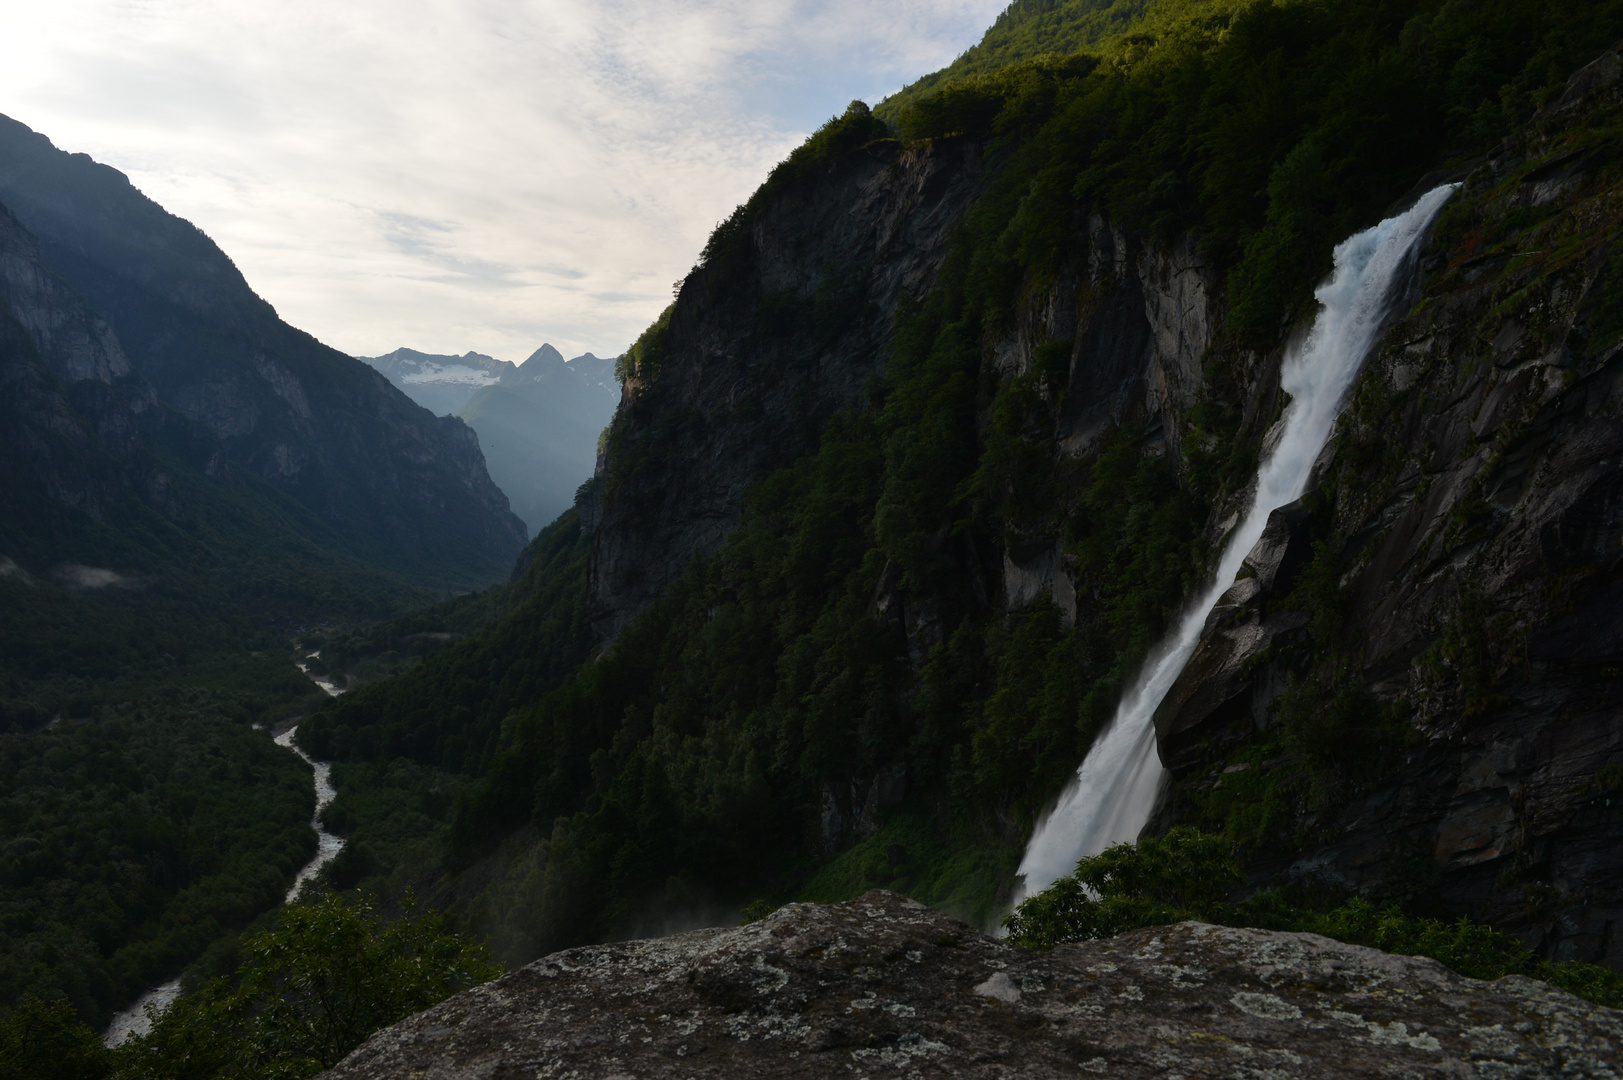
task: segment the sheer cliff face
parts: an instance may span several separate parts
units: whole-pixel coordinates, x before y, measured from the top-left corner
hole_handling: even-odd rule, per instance
[[[478,584],[504,577],[524,540],[525,530],[486,473],[476,439],[461,421],[433,417],[388,384],[382,375],[278,320],[273,309],[251,291],[231,261],[200,231],[146,199],[116,170],[55,149],[45,137],[0,117],[0,199],[39,240],[43,265],[78,292],[106,324],[31,328],[107,374],[121,363],[151,386],[160,401],[205,426],[222,447],[222,461],[271,483],[315,513],[354,557],[419,580],[448,585]],[[108,326],[123,350],[108,350]]]
[[[1277,716],[1275,702],[1292,680],[1333,679],[1368,690],[1366,711],[1384,702],[1410,725],[1372,779],[1343,774],[1345,789],[1300,806],[1297,825],[1314,835],[1292,870],[1366,887],[1425,875],[1452,907],[1475,911],[1562,959],[1623,961],[1617,927],[1623,898],[1623,564],[1623,255],[1618,172],[1623,63],[1614,51],[1575,76],[1565,96],[1471,172],[1425,251],[1420,302],[1387,336],[1343,417],[1333,459],[1320,462],[1321,493],[1275,523],[1273,547],[1252,560],[1270,573],[1235,586],[1222,618],[1237,631],[1210,633],[1158,719],[1163,759],[1180,777],[1163,823],[1222,797],[1226,765]],[[1287,578],[1307,558],[1309,536],[1321,536],[1341,587],[1331,607],[1309,612]],[[1298,765],[1285,760],[1260,763],[1282,785]],[[1306,629],[1312,616],[1339,624]],[[1250,624],[1271,632],[1240,634]]]
[[[1505,927],[1555,958],[1619,963],[1623,879],[1623,551],[1623,259],[1617,165],[1623,60],[1614,51],[1576,75],[1565,96],[1473,170],[1425,247],[1412,312],[1390,330],[1361,378],[1308,498],[1277,513],[1242,579],[1213,613],[1203,642],[1157,718],[1161,757],[1175,777],[1152,830],[1183,819],[1221,829],[1248,812],[1274,814],[1262,840],[1275,875],[1398,896],[1426,895]],[[1278,352],[1269,357],[1212,347],[1222,299],[1193,246],[1156,251],[1096,218],[1075,239],[1071,274],[1026,303],[1019,330],[995,349],[1006,373],[1027,371],[1039,342],[1073,337],[1068,386],[1054,434],[1056,458],[1084,461],[1101,434],[1127,426],[1187,470],[1186,412],[1203,392],[1202,360],[1226,367],[1239,387],[1238,441],[1267,453],[1267,431],[1279,408]],[[1033,529],[1009,528],[1002,595],[1011,610],[1049,595],[1072,620],[1081,614],[1061,538],[1038,518]],[[1363,710],[1311,769],[1279,720],[1293,685],[1339,694]],[[1206,529],[1214,544],[1244,509],[1244,490],[1219,500]],[[1333,597],[1299,588],[1318,543]]]
[[[985,172],[981,146],[960,142],[917,151],[882,142],[797,181],[771,203],[749,233],[750,281],[744,286],[716,281],[715,269],[698,269],[684,282],[671,312],[658,377],[651,386],[628,383],[596,488],[583,504],[588,528],[594,529],[590,576],[597,631],[609,639],[696,557],[713,551],[739,519],[745,487],[765,470],[815,450],[824,422],[839,409],[859,402],[884,362],[892,320],[902,296],[917,298],[931,286],[947,252],[950,228],[980,192]]]
[[[85,513],[94,521],[106,521],[113,506],[142,492],[146,501],[166,511],[174,508],[166,477],[139,447],[141,417],[157,406],[151,388],[133,372],[109,326],[41,262],[37,241],[0,205],[0,415],[6,449],[5,483],[11,516],[26,516],[21,507],[31,494],[41,494],[56,506]]]
[[[754,281],[713,304],[709,270],[697,270],[684,284],[670,315],[669,337],[655,388],[628,384],[596,489],[585,500],[586,528],[594,530],[591,580],[599,634],[609,639],[697,555],[709,554],[738,521],[745,487],[765,470],[813,450],[828,416],[861,400],[885,362],[898,301],[927,294],[946,255],[952,227],[981,192],[987,171],[983,145],[959,139],[917,151],[882,143],[857,159],[845,159],[776,200],[751,233]],[[1086,461],[1106,434],[1125,425],[1145,424],[1161,453],[1199,389],[1200,367],[1216,321],[1213,278],[1191,241],[1171,251],[1156,250],[1096,214],[1076,231],[1073,256],[1058,279],[1022,304],[1016,330],[990,346],[992,364],[1005,379],[1030,371],[1038,342],[1071,341],[1066,393],[1054,435],[1058,457]],[[1019,602],[1050,594],[1074,616],[1074,591],[1058,574],[1057,527],[1012,546],[1005,560],[1005,594]],[[817,312],[818,334],[794,334],[796,310]],[[828,333],[830,309],[840,331]]]

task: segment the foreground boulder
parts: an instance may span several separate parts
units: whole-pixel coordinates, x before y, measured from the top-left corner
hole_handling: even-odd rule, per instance
[[[333,1078],[766,1077],[1159,1077],[1333,1078],[1346,1077],[1623,1077],[1623,1015],[1520,976],[1485,982],[1460,977],[1431,960],[1396,956],[1307,934],[1233,929],[1188,922],[1038,953],[1007,945],[898,895],[877,890],[846,904],[789,906],[754,924],[559,952],[382,1031],[326,1075]]]

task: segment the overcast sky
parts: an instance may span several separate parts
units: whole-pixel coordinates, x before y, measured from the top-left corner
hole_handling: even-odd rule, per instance
[[[0,111],[49,136],[58,146],[115,166],[158,203],[204,228],[287,321],[354,355],[375,355],[405,345],[433,352],[479,351],[519,362],[545,339],[566,352],[618,353],[669,302],[672,283],[690,268],[710,229],[757,186],[774,162],[854,97],[872,102],[951,59],[977,40],[1008,0],[51,0],[8,0],[0,43]]]

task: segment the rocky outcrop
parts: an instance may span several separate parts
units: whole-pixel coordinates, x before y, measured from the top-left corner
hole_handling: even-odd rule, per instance
[[[1307,668],[1311,652],[1305,612],[1282,607],[1298,574],[1313,555],[1308,531],[1314,510],[1322,506],[1322,498],[1315,492],[1273,511],[1252,551],[1247,555],[1235,584],[1221,596],[1205,622],[1198,647],[1156,711],[1154,721],[1162,764],[1174,770],[1186,770],[1213,757],[1223,733],[1233,735],[1267,727],[1269,711],[1291,677]]]
[[[1172,803],[1219,784],[1229,748],[1267,724],[1267,706],[1290,673],[1353,683],[1408,719],[1409,739],[1375,781],[1342,784],[1341,795],[1302,813],[1307,843],[1292,871],[1363,889],[1403,875],[1434,876],[1441,901],[1513,931],[1554,958],[1623,963],[1623,678],[1623,342],[1616,312],[1623,301],[1623,231],[1615,166],[1623,147],[1610,133],[1623,113],[1623,62],[1615,50],[1575,75],[1563,96],[1471,172],[1423,254],[1420,303],[1389,334],[1358,385],[1320,479],[1331,501],[1330,550],[1341,591],[1335,616],[1344,638],[1309,650],[1281,648],[1280,633],[1298,634],[1305,615],[1281,610],[1288,589],[1258,579],[1240,582],[1208,625],[1208,636],[1156,721],[1164,759],[1179,775]]]
[[[43,267],[73,289],[99,318],[90,323],[35,327],[88,372],[118,373],[124,364],[154,390],[158,401],[204,427],[221,452],[213,470],[241,469],[303,505],[347,556],[426,582],[467,587],[505,578],[525,538],[525,530],[487,474],[477,440],[461,421],[434,417],[408,400],[379,373],[282,322],[270,305],[253,293],[235,266],[201,231],[148,200],[118,171],[55,148],[47,138],[0,116],[0,199],[38,240]],[[108,351],[109,327],[122,353]]]
[[[1200,391],[1201,370],[1217,321],[1216,282],[1192,239],[1185,238],[1170,250],[1155,248],[1096,214],[1090,218],[1085,234],[1074,237],[1080,252],[1072,259],[1072,267],[1041,305],[1030,306],[1019,331],[1026,353],[1043,340],[1072,342],[1057,440],[1063,453],[1073,458],[1085,455],[1112,429],[1142,422],[1154,443],[1165,453],[1167,433],[1179,431],[1181,418]]]
[[[1522,977],[1483,982],[1459,977],[1433,961],[1391,955],[1311,935],[1225,928],[1189,922],[1038,953],[1010,946],[895,894],[876,891],[843,905],[792,905],[745,927],[562,951],[456,997],[374,1036],[325,1076],[358,1080],[449,1080],[464,1077],[1077,1077],[1222,1077],[1313,1078],[1617,1077],[1623,1042],[1623,1015]]]
[[[131,373],[130,363],[107,323],[88,309],[80,298],[43,264],[37,239],[19,224],[9,211],[0,207],[0,287],[13,316],[27,330],[41,356],[63,383],[92,380],[108,384]]]

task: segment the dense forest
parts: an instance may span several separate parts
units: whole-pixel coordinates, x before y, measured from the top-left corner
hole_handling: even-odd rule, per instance
[[[242,929],[280,902],[297,868],[315,852],[309,767],[271,741],[270,729],[316,707],[325,696],[295,667],[291,637],[305,621],[369,622],[422,603],[436,594],[327,555],[281,523],[263,521],[263,507],[217,493],[207,509],[243,515],[181,523],[125,507],[124,530],[68,522],[56,538],[80,557],[120,571],[85,568],[49,576],[28,573],[12,561],[0,586],[0,814],[5,842],[0,854],[0,906],[5,926],[0,1002],[13,1004],[24,990],[67,996],[82,1017],[99,1025],[150,985],[177,975],[224,934]],[[261,526],[258,545],[245,539]]]
[[[113,707],[100,719],[64,720],[43,733],[0,736],[0,818],[7,841],[0,857],[0,917],[6,929],[0,953],[0,998],[15,1003],[25,990],[47,997],[63,994],[92,1023],[104,1022],[112,1009],[177,971],[228,929],[241,927],[281,900],[293,872],[314,853],[315,839],[308,826],[314,803],[307,767],[250,726],[256,702],[239,695],[177,688],[162,697]]]

